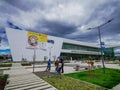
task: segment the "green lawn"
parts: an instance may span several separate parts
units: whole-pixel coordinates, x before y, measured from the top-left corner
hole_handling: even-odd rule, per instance
[[[77,80],[70,78],[71,77],[62,76],[62,78],[61,78],[58,76],[52,76],[54,77],[47,78],[43,78],[43,79],[55,87],[59,90],[106,90],[104,88],[98,87],[94,85],[91,85],[87,83]]]
[[[88,71],[83,72],[79,72],[70,74],[65,74],[65,76],[68,76],[76,79],[81,80],[92,83],[98,85],[102,86],[103,87],[111,89],[112,88],[118,84],[120,83],[120,70],[116,69],[110,69],[106,68],[106,72],[104,75],[102,70],[104,69],[97,69],[93,71],[91,71],[89,75]]]
[[[0,75],[0,79],[7,79],[9,75],[7,74],[2,74],[4,75]]]

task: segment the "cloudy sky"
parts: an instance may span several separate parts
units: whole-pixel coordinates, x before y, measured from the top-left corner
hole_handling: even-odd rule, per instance
[[[8,41],[6,36],[5,27],[12,27],[9,25],[14,25],[20,28],[28,31],[32,31],[46,34],[55,36],[60,37],[86,42],[90,42],[98,44],[99,39],[98,38],[98,29],[86,30],[89,28],[95,27],[100,25],[108,21],[109,19],[114,18],[113,21],[107,24],[100,28],[101,29],[102,41],[104,41],[107,46],[114,45],[120,45],[120,0],[0,0],[0,35],[2,38],[1,45],[0,49],[9,49],[9,46]]]

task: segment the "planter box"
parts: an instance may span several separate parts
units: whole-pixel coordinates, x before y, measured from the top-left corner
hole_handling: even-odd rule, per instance
[[[31,64],[29,63],[21,63],[22,66],[31,66]]]
[[[0,64],[0,67],[11,67],[13,65],[11,64]]]

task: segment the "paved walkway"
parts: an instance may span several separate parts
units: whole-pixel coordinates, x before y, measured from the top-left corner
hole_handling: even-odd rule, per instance
[[[112,89],[113,90],[120,90],[120,84],[119,84]]]
[[[10,81],[8,85],[7,85],[5,90],[58,90],[43,80],[41,79],[37,76],[29,71],[28,71],[18,63],[13,63],[11,69],[11,70],[4,71],[4,74],[9,74],[9,76],[10,76],[8,80]]]
[[[66,73],[74,73],[74,72],[79,72],[79,71],[75,71],[75,69],[73,69],[74,66],[79,65],[83,67],[88,66],[88,64],[85,63],[77,62],[76,63],[73,62],[73,63],[67,63],[67,64],[65,63],[66,66],[64,66],[64,72],[66,74]],[[35,71],[45,71],[46,68],[45,66],[47,66],[47,64],[42,64],[42,65],[34,65],[37,66],[38,68],[35,68]],[[120,66],[118,64],[105,64],[105,66],[106,68],[115,68],[115,69],[120,69]],[[113,87],[113,89],[110,89],[110,90],[120,90],[120,84],[118,84],[117,86]],[[53,67],[51,67],[51,72],[55,72],[55,68],[54,65],[52,65]],[[26,69],[29,70],[31,72],[33,71],[32,66],[29,66],[29,68]],[[97,65],[101,65],[102,66],[102,63],[101,62],[95,64],[97,66]],[[84,69],[82,70],[82,69],[80,71],[83,71]],[[28,66],[25,66],[28,67]],[[44,66],[42,67],[42,66]],[[31,67],[31,68],[30,68]]]

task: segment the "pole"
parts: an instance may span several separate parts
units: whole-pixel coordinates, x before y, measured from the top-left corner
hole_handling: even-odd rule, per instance
[[[33,73],[34,71],[35,65],[36,53],[36,49],[34,47],[34,51],[33,60]]]
[[[96,29],[97,28],[98,29],[99,39],[101,51],[101,56],[103,67],[103,73],[105,73],[105,67],[104,63],[103,52],[102,48],[101,39],[100,27],[101,27],[109,23],[113,20],[113,18],[104,23],[98,26],[92,28],[88,28],[88,30],[92,29]]]
[[[50,46],[49,54],[49,58],[51,61],[51,48]]]
[[[105,73],[105,68],[104,61],[103,52],[102,48],[101,39],[100,27],[98,27],[99,40],[100,44],[101,53],[101,57],[103,66],[103,73]]]

